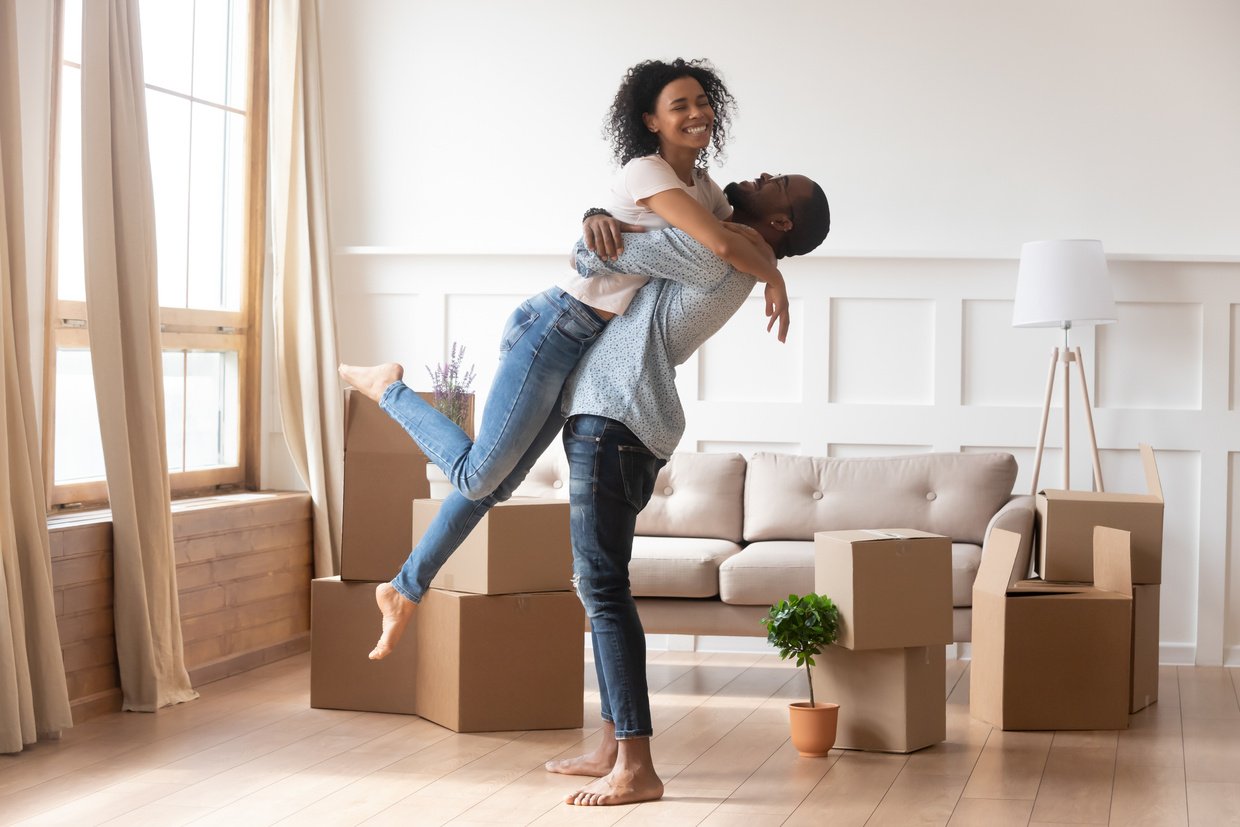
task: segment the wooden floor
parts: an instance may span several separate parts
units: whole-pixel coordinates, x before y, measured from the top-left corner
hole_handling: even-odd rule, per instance
[[[200,688],[202,699],[155,715],[115,714],[89,721],[54,743],[42,743],[16,756],[0,756],[0,824],[113,825],[403,825],[472,824],[863,825],[1024,825],[1029,824],[1240,825],[1240,669],[1163,667],[1159,703],[1134,716],[1127,732],[1003,733],[969,718],[967,663],[948,661],[948,741],[909,756],[835,751],[825,759],[799,759],[787,740],[786,703],[802,698],[804,676],[773,656],[663,652],[651,655],[649,670],[657,735],[651,745],[667,791],[661,802],[614,808],[574,808],[559,802],[582,781],[543,772],[545,759],[578,754],[598,737],[592,666],[587,664],[587,726],[584,730],[457,735],[415,717],[309,709],[307,655],[298,656]]]

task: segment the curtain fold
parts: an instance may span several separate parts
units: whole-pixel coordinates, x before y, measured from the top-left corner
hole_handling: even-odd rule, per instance
[[[4,431],[0,439],[0,512],[8,515],[0,523],[0,753],[18,752],[41,737],[57,737],[60,731],[73,725],[55,613],[41,463],[30,362],[23,203],[21,137],[15,2],[0,0],[0,328],[0,404]]]
[[[83,211],[87,306],[92,361],[113,526],[115,632],[124,710],[149,711],[197,697],[184,665],[176,579],[166,455],[162,368],[156,274],[155,220],[148,145],[138,0],[93,0],[82,5],[82,133]]]
[[[270,111],[271,214],[273,233],[273,300],[276,367],[283,431],[298,472],[311,494],[314,506],[315,575],[321,577],[338,572],[343,482],[343,401],[336,369],[338,363],[330,253],[321,99],[318,13],[315,0],[272,0],[270,38]]]

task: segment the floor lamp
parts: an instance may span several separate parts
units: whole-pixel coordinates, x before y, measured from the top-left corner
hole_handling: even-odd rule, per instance
[[[1077,374],[1088,425],[1096,490],[1104,491],[1100,462],[1080,346],[1069,348],[1069,332],[1073,325],[1109,324],[1116,321],[1115,306],[1102,243],[1096,240],[1050,240],[1025,243],[1022,247],[1014,304],[1013,323],[1014,327],[1057,327],[1063,329],[1064,345],[1053,349],[1047,381],[1034,463],[1031,493],[1036,494],[1050,411],[1056,368],[1061,363],[1064,368],[1062,387],[1063,415],[1063,487],[1070,490],[1070,384],[1073,362],[1078,366]]]

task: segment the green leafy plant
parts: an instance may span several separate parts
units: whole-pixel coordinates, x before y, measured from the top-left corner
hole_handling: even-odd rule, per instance
[[[784,659],[795,657],[797,667],[805,666],[809,684],[810,706],[814,706],[814,698],[811,667],[815,666],[814,655],[820,653],[822,648],[835,642],[838,635],[839,613],[837,608],[828,596],[811,593],[804,596],[792,595],[772,606],[767,616],[760,621],[768,631],[767,640],[779,649],[780,657]]]
[[[468,400],[470,389],[475,378],[475,365],[463,373],[461,367],[466,349],[454,341],[451,346],[449,361],[441,363],[433,370],[427,365],[426,369],[432,380],[433,398],[433,406],[459,426],[464,428],[468,409]]]

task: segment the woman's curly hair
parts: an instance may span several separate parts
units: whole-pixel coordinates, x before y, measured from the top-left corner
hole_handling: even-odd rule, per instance
[[[722,160],[730,122],[736,105],[735,100],[711,64],[704,59],[686,60],[678,58],[670,62],[654,60],[639,63],[628,70],[613,101],[603,130],[612,147],[613,156],[621,167],[634,158],[655,154],[660,146],[658,135],[647,128],[641,116],[654,111],[659,93],[671,82],[684,77],[692,77],[700,83],[715,114],[710,145],[701,151],[695,165],[699,169],[706,169],[710,148],[716,159]]]

